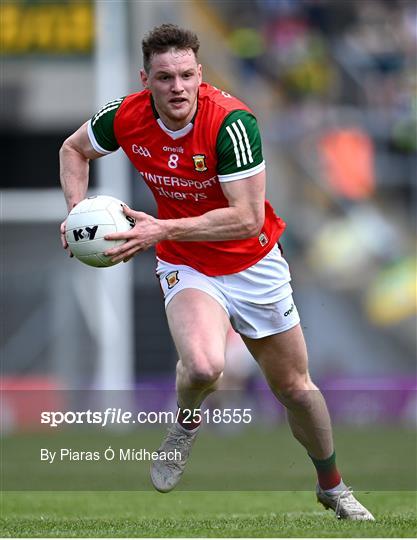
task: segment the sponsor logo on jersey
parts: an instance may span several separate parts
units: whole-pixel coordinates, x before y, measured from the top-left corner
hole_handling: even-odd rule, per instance
[[[141,146],[135,145],[137,144],[132,144],[132,151],[134,154],[138,154],[144,157],[151,157],[151,154],[147,147]]]
[[[206,157],[204,154],[198,154],[193,156],[195,170],[199,172],[203,172],[207,170],[206,161],[205,163]]]
[[[259,236],[258,238],[260,243],[262,247],[266,246],[268,244],[269,240],[266,234],[262,232]]]
[[[172,289],[179,281],[179,279],[178,275],[179,271],[172,271],[167,275],[165,279],[166,279],[168,285],[168,289]]]
[[[163,151],[174,153],[184,153],[184,149],[181,145],[181,147],[175,147],[165,146],[161,149],[163,149]]]

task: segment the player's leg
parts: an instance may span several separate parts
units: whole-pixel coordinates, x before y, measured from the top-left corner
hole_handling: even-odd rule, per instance
[[[330,417],[323,396],[317,387],[312,382],[308,372],[307,350],[300,325],[299,324],[289,330],[259,339],[243,338],[250,351],[258,362],[264,374],[271,389],[278,399],[285,405],[291,430],[296,438],[306,449],[311,456],[319,460],[325,459],[333,454],[333,441]]]
[[[176,382],[178,406],[178,421],[170,429],[159,450],[162,459],[153,462],[151,469],[151,477],[154,487],[161,492],[168,492],[176,486],[182,475],[199,428],[198,423],[192,420],[193,412],[198,409],[206,396],[214,390],[224,367],[225,344],[229,321],[225,310],[220,303],[207,293],[193,288],[184,288],[175,295],[167,306],[167,317],[171,333],[179,355],[177,366]],[[176,460],[163,458],[169,452],[173,455],[173,449],[181,455]]]
[[[167,307],[167,318],[171,334],[177,349],[179,358],[176,369],[176,385],[178,404],[181,409],[194,409],[199,408],[205,397],[215,389],[217,381],[223,372],[227,332],[229,327],[229,320],[227,314],[219,302],[201,290],[191,288],[180,291],[172,300]]]
[[[298,324],[289,330],[259,339],[244,338],[245,343],[259,364],[273,393],[286,406],[290,427],[295,437],[306,449],[316,468],[318,476],[317,496],[320,502],[336,511],[336,517],[359,520],[372,520],[373,516],[354,498],[351,492],[343,483],[335,463],[331,422],[325,401],[320,391],[312,382],[308,372],[308,360],[306,346],[300,325]]]

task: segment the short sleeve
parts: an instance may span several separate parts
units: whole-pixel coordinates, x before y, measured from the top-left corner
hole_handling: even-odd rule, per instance
[[[256,174],[265,169],[265,164],[262,153],[262,148],[261,139],[257,122],[253,114],[243,110],[236,110],[229,114],[225,119],[219,131],[217,139],[218,171],[218,177],[220,182],[225,182],[242,179]]]
[[[121,98],[108,103],[97,112],[88,123],[88,133],[91,144],[96,151],[102,154],[108,154],[117,150],[119,146],[114,133],[114,118],[124,98]]]

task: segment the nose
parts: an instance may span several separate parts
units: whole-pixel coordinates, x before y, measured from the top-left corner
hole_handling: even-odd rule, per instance
[[[173,78],[172,87],[172,91],[175,93],[181,93],[183,90],[182,80],[181,77],[178,76]]]

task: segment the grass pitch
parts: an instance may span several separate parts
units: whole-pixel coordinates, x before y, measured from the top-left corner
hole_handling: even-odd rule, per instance
[[[376,523],[362,522],[358,523],[335,520],[334,514],[316,503],[313,492],[173,492],[169,494],[161,494],[150,492],[73,492],[69,493],[27,492],[10,492],[2,495],[1,533],[5,537],[236,537],[414,537],[417,527],[415,492],[386,492],[358,493],[360,500],[371,509],[377,519]]]
[[[0,531],[3,537],[361,537],[414,537],[417,530],[416,465],[416,431],[397,427],[338,428],[335,433],[339,462],[346,481],[352,483],[359,499],[376,517],[376,522],[349,522],[336,520],[333,512],[316,503],[314,491],[315,474],[304,450],[292,439],[286,426],[266,431],[247,431],[228,437],[203,432],[198,439],[185,475],[176,491],[164,495],[150,490],[149,463],[65,463],[55,466],[39,462],[39,447],[55,448],[67,444],[76,449],[118,447],[129,448],[139,444],[151,449],[156,448],[162,436],[158,433],[144,432],[119,435],[65,432],[57,438],[26,434],[4,437],[2,443],[2,486]],[[197,486],[203,486],[206,491],[199,491]]]

